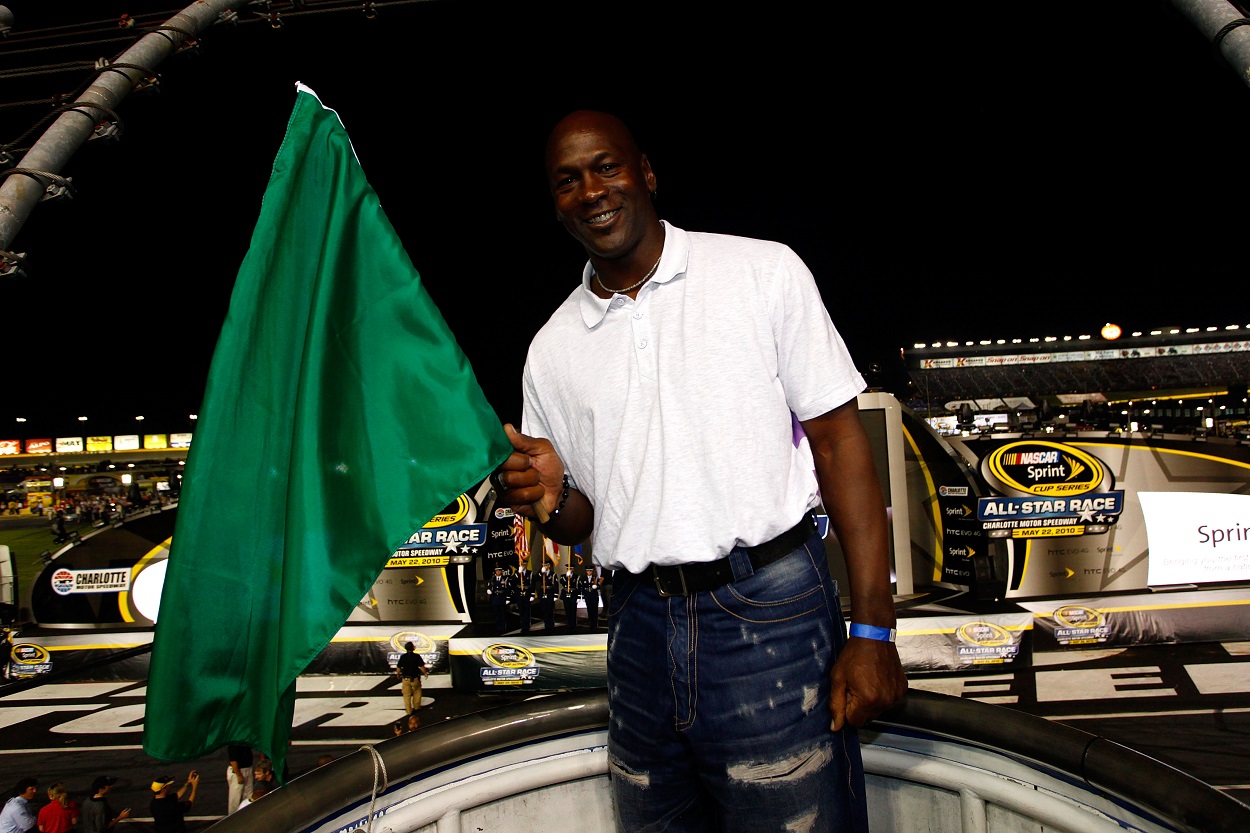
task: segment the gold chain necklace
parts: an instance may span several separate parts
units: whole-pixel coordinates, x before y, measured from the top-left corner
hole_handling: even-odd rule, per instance
[[[637,289],[647,282],[655,273],[662,258],[662,251],[660,256],[647,273],[636,283],[626,288],[615,290],[608,288],[602,281],[597,271],[594,272],[595,278],[602,290],[610,295],[615,293],[626,294]]]

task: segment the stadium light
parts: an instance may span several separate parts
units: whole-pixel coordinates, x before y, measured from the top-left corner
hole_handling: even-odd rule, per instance
[[[1103,326],[1100,333],[1105,340],[1114,340],[1119,338],[1122,334],[1122,330],[1120,326],[1111,322],[1107,322]],[[1141,333],[1134,333],[1135,336]]]

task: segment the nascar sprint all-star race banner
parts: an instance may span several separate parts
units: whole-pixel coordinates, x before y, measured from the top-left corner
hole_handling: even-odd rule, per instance
[[[1022,602],[1019,606],[1033,612],[1034,650],[1052,650],[1058,648],[1124,647],[1142,644],[1183,643],[1205,641],[1244,641],[1250,630],[1250,587],[1184,590],[1153,593]]]
[[[1242,494],[1250,480],[1250,449],[1233,441],[1225,442],[1081,431],[1046,439],[1007,437],[948,438],[950,443],[980,475],[975,493],[962,498],[959,509],[983,530],[989,541],[1005,545],[1008,565],[1006,599],[1061,597],[1070,594],[1126,593],[1178,584],[1250,583],[1250,498]]]
[[[606,634],[554,634],[550,636],[485,638],[471,637],[455,637],[450,642],[450,661],[453,684],[458,690],[491,693],[506,689],[521,689],[537,691],[551,691],[602,687],[606,685]]]
[[[1034,616],[1028,612],[1009,612],[1000,614],[939,616],[907,616],[899,619],[897,647],[903,666],[908,672],[951,671],[978,669],[1008,670],[1029,665],[1031,661],[1030,634]]]
[[[410,536],[390,557],[369,591],[348,617],[348,623],[391,622],[471,622],[480,603],[477,593],[479,562],[498,557],[497,553],[509,553],[508,560],[514,564],[511,510],[488,510],[490,483],[484,482],[463,495]]]

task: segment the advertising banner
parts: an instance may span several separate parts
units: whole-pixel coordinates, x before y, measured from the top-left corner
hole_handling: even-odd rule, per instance
[[[1089,431],[1041,439],[1010,437],[947,438],[980,476],[974,507],[976,520],[990,541],[1004,544],[1007,561],[1006,599],[1059,597],[1079,593],[1131,593],[1152,587],[1186,584],[1243,582],[1250,579],[1250,497],[1241,494],[1250,478],[1250,448],[1231,442],[1206,442]]]
[[[1065,648],[1122,647],[1145,644],[1229,641],[1242,642],[1250,631],[1250,587],[1196,590],[1020,602],[1020,606],[1033,612],[1034,650],[1052,650]]]
[[[81,453],[84,449],[84,441],[82,437],[60,437],[56,439],[55,446],[57,453]]]
[[[899,619],[897,648],[904,667],[908,672],[953,671],[988,668],[1009,669],[1028,666],[1032,660],[1029,639],[1034,617],[1028,611],[974,616],[907,617]]]
[[[421,528],[413,532],[389,557],[366,597],[359,602],[348,618],[348,623],[389,622],[472,622],[475,604],[477,561],[490,551],[492,542],[505,532],[510,536],[511,517],[504,519],[483,511],[481,503],[490,493],[489,484],[483,483],[458,498]]]
[[[1250,494],[1214,494],[1190,492],[1139,492],[1150,549],[1148,580],[1151,586],[1250,581]]]
[[[366,626],[348,624],[343,627],[305,670],[304,674],[392,674],[406,642],[412,641],[416,653],[422,656],[431,675],[449,673],[449,640],[463,628],[457,624],[426,624],[403,627],[395,626]]]
[[[506,688],[522,688],[526,690],[545,691],[602,687],[606,685],[606,634],[588,634],[559,635],[547,637],[506,637],[496,638],[456,637],[451,643],[452,680],[457,689],[487,693]]]
[[[997,599],[1003,597],[1008,567],[1005,548],[1002,541],[990,538],[976,515],[978,497],[986,491],[968,462],[926,422],[904,408],[903,423],[905,442],[905,484],[909,523],[909,548],[916,588],[932,586],[969,588],[974,598]]]

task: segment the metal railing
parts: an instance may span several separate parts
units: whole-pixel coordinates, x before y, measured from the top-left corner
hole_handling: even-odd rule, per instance
[[[1034,819],[1049,829],[1086,833],[1133,830],[1191,833],[1243,833],[1250,828],[1250,807],[1174,768],[1105,738],[1003,707],[916,690],[897,708],[862,731],[865,767],[870,779],[869,799],[894,799],[906,789],[943,793],[948,809],[945,819],[925,818],[926,828],[944,833],[971,833],[988,829],[994,812]],[[608,714],[606,691],[560,693],[469,715],[355,751],[306,774],[210,828],[211,832],[368,830],[371,817],[377,830],[413,831],[435,823],[439,832],[461,830],[461,812],[525,792],[531,805],[543,787],[566,782],[596,781],[607,794],[605,737]],[[493,756],[514,755],[521,748],[551,744],[554,739],[572,739],[568,747],[516,766],[486,763]],[[467,776],[455,769],[476,766]]]

